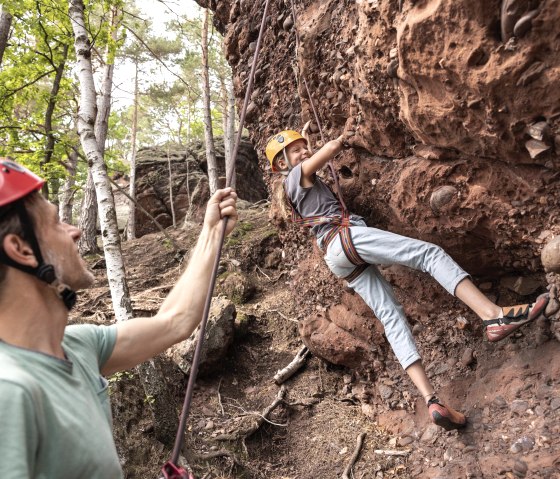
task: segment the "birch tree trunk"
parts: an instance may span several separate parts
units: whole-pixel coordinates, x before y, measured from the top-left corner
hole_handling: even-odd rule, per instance
[[[110,183],[107,176],[107,172],[99,142],[95,134],[96,110],[96,96],[91,59],[91,46],[84,20],[84,7],[83,0],[70,0],[69,7],[69,14],[75,37],[75,43],[80,91],[80,105],[78,115],[78,132],[84,152],[87,158],[95,188],[102,234],[107,273],[115,316],[118,322],[132,318],[132,309],[122,256],[115,207]]]
[[[138,75],[138,63],[136,60],[135,65],[135,78],[134,95],[133,116],[132,121],[131,144],[130,166],[129,189],[129,195],[134,201],[136,198],[135,194],[136,190],[135,184],[136,174],[137,137],[138,121],[138,106],[139,98]],[[127,239],[130,240],[135,238],[135,223],[136,225],[135,205],[133,201],[129,201],[129,215],[127,225]]]
[[[0,16],[0,66],[1,66],[3,55],[6,48],[9,37],[12,19],[12,15],[7,11],[6,11],[2,5]]]
[[[79,223],[79,229],[83,232],[78,242],[78,249],[82,255],[89,254],[99,254],[99,249],[97,243],[97,231],[98,213],[96,189],[91,169],[89,168],[87,181],[83,199]],[[110,114],[111,100],[111,92],[113,80],[114,64],[107,59],[103,69],[101,93],[97,106],[97,111],[94,130],[96,139],[100,153],[103,157],[105,150],[105,146],[108,128],[108,119]],[[106,59],[108,56],[108,49],[106,53]]]
[[[203,63],[202,68],[203,112],[205,140],[207,164],[210,194],[213,194],[218,188],[218,175],[212,126],[210,91],[209,66],[208,61],[208,34],[209,12],[207,7],[204,12],[204,16],[202,34],[202,59]]]
[[[73,224],[72,209],[73,211],[73,201],[75,181],[76,170],[78,158],[78,153],[74,150],[72,150],[68,157],[67,169],[68,173],[64,182],[60,196],[59,205],[59,216],[62,222],[69,224]]]
[[[78,226],[81,231],[81,235],[78,241],[78,248],[81,255],[99,254],[99,248],[97,242],[97,202],[94,182],[91,170],[88,166],[88,175],[81,206]]]
[[[107,273],[114,311],[117,321],[132,319],[133,314],[121,250],[121,246],[113,195],[103,156],[103,151],[107,130],[99,130],[100,137],[96,139],[96,116],[101,124],[108,120],[111,87],[104,88],[104,98],[101,102],[100,113],[96,115],[96,96],[91,60],[91,46],[84,20],[84,7],[83,0],[69,0],[69,14],[74,32],[80,91],[80,106],[78,116],[78,131],[83,149],[86,155],[95,186]],[[152,359],[138,366],[146,396],[153,399],[152,410],[154,415],[155,433],[156,438],[165,444],[172,443],[176,429],[175,404],[169,392],[158,359]],[[109,78],[109,73],[104,78]],[[112,68],[110,78],[112,79]]]

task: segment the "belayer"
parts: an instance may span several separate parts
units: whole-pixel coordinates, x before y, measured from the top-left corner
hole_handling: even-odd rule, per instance
[[[135,366],[189,337],[201,320],[215,255],[220,245],[223,217],[229,216],[226,233],[231,232],[237,220],[236,193],[230,188],[217,191],[208,202],[203,227],[186,268],[154,317],[133,319],[108,326],[86,325],[67,325],[69,312],[75,301],[77,291],[91,285],[94,278],[79,255],[76,243],[80,236],[80,229],[59,220],[57,208],[39,193],[44,181],[24,167],[6,159],[0,159],[0,475],[3,479],[77,479],[115,479],[123,476],[112,433],[111,416],[106,376]]]
[[[305,126],[302,134],[292,130],[286,130],[272,136],[266,145],[266,156],[270,163],[272,171],[285,175],[284,190],[292,209],[292,216],[295,222],[311,228],[328,267],[337,277],[345,279],[350,287],[359,294],[384,326],[385,334],[397,358],[423,397],[433,422],[447,430],[464,427],[467,423],[465,415],[442,403],[438,397],[425,372],[402,306],[396,299],[390,286],[378,269],[378,265],[402,265],[428,273],[450,293],[460,299],[482,319],[488,339],[493,342],[501,340],[523,325],[543,315],[549,299],[548,293],[539,296],[535,303],[500,308],[480,292],[463,269],[440,246],[367,226],[363,218],[349,213],[331,190],[316,173],[346,146],[350,133],[328,142],[313,154],[310,148]]]

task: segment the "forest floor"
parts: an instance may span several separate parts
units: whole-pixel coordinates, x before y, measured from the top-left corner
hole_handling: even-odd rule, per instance
[[[363,446],[349,478],[560,478],[560,343],[549,334],[546,322],[536,324],[495,345],[487,342],[473,316],[453,299],[441,295],[430,307],[446,314],[427,314],[425,308],[405,304],[429,374],[441,397],[469,415],[467,429],[447,432],[430,423],[426,408],[385,343],[386,357],[379,372],[352,371],[311,356],[302,370],[286,382],[287,395],[255,433],[243,439],[220,441],[215,437],[241,428],[252,411],[262,412],[275,400],[280,388],[272,379],[276,371],[286,366],[302,346],[297,323],[307,312],[297,300],[297,271],[282,262],[270,261],[281,256],[282,246],[270,223],[266,205],[242,210],[240,229],[226,242],[222,264],[245,275],[255,287],[254,295],[244,303],[236,304],[239,328],[219,371],[198,380],[188,423],[184,453],[197,478],[290,479],[341,478],[354,453],[358,436],[365,432]],[[171,454],[171,447],[155,440],[152,414],[136,371],[110,378],[116,444],[127,478],[155,478]],[[123,243],[135,315],[153,315],[183,269],[168,241],[159,233]],[[71,321],[105,323],[114,322],[102,258],[89,258],[90,264],[98,279],[95,287],[83,293]],[[177,403],[168,405],[179,413],[186,382],[182,373],[170,366],[168,379]],[[200,228],[195,226],[188,230],[168,230],[175,240],[190,251]],[[495,284],[489,293],[499,298],[501,304],[517,304],[519,297]],[[420,277],[413,275],[411,285]]]

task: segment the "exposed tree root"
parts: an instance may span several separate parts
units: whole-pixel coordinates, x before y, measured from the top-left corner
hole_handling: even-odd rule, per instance
[[[284,400],[287,390],[286,386],[282,386],[279,391],[275,399],[268,407],[264,409],[262,413],[253,412],[243,418],[239,425],[235,430],[227,434],[223,434],[215,437],[214,440],[219,441],[229,441],[240,440],[244,441],[258,430],[265,421],[269,422],[268,417]]]

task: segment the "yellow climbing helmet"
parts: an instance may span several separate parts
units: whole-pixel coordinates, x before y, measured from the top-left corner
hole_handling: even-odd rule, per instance
[[[277,134],[276,134],[268,141],[265,152],[266,152],[266,156],[270,163],[273,172],[278,172],[274,165],[274,160],[276,155],[292,143],[298,140],[304,140],[307,145],[307,141],[299,132],[292,130],[284,130]]]

